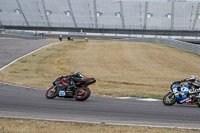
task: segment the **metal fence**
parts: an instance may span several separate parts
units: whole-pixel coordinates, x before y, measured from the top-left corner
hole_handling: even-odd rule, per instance
[[[122,39],[119,41],[128,41],[132,42],[130,41],[139,42],[152,42],[157,44],[164,45],[179,49],[193,53],[200,55],[200,45],[188,43],[172,39],[168,39],[154,38],[130,38],[126,39]]]
[[[32,32],[21,31],[11,30],[1,30],[0,28],[0,37],[4,37],[15,38],[30,39],[46,39],[46,37],[44,36],[37,36]]]

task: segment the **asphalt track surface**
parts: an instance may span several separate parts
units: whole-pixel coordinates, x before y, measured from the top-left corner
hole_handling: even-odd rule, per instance
[[[84,122],[93,123],[105,123],[110,124],[129,125],[133,125],[163,127],[174,127],[194,129],[200,129],[200,109],[195,105],[185,105],[187,104],[179,105],[175,104],[174,106],[164,106],[161,101],[152,102],[146,101],[141,101],[130,99],[125,100],[114,98],[109,98],[94,96],[89,97],[89,99],[83,102],[78,102],[73,99],[63,98],[57,98],[50,100],[45,98],[45,90],[16,86],[0,83],[0,117],[22,118],[47,120],[66,121]],[[3,45],[0,38],[0,45],[3,46]],[[30,52],[34,49],[30,46]],[[10,63],[8,62],[6,63],[4,58],[4,64]],[[10,43],[14,43],[12,39]],[[22,40],[25,41],[31,41],[29,40]],[[17,56],[12,59],[18,58]],[[1,52],[2,48],[0,46]],[[8,59],[12,60],[10,57]]]
[[[50,41],[40,40],[32,40],[16,39],[0,39],[0,68],[1,68],[11,62],[19,57],[20,57],[29,53],[37,49],[47,45],[54,42]]]

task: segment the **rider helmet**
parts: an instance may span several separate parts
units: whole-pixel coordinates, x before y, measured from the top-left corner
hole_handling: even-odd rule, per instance
[[[80,72],[76,72],[75,71],[74,76],[84,78],[84,77]]]

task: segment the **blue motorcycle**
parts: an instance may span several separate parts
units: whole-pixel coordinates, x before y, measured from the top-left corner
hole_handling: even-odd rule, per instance
[[[192,86],[190,82],[190,86],[189,84],[184,84],[184,83],[180,81],[175,81],[177,82],[172,83],[171,87],[169,88],[171,88],[171,92],[170,92],[163,97],[163,104],[169,106],[170,106],[176,103],[181,104],[186,103],[190,103],[194,104],[193,103],[197,104],[198,107],[200,107],[200,88],[198,88],[194,90],[192,90],[192,88],[195,89],[192,87],[196,87],[195,86],[191,87]]]

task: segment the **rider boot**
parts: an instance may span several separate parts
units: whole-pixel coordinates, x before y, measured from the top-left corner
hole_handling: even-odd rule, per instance
[[[67,90],[71,90],[75,87],[73,85],[68,85]]]
[[[75,85],[73,80],[71,79],[69,79],[69,84],[67,88],[67,90],[73,90],[73,88],[76,88],[76,85]]]

